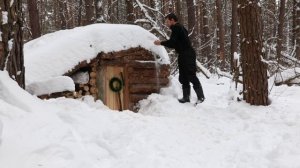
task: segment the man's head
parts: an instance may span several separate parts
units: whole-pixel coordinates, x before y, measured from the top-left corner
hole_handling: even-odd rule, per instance
[[[170,28],[171,26],[176,24],[178,20],[177,16],[173,13],[168,14],[165,18],[165,22],[166,26]]]

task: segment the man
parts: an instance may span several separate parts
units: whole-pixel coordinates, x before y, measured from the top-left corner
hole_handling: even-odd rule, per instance
[[[165,41],[161,41],[157,40],[153,43],[156,45],[162,45],[170,48],[174,48],[178,54],[179,77],[179,81],[182,85],[183,93],[183,98],[178,101],[182,103],[190,102],[190,82],[192,83],[198,99],[196,103],[202,103],[205,99],[202,87],[200,82],[196,75],[196,54],[192,46],[188,36],[188,32],[182,25],[178,23],[178,19],[175,14],[171,13],[165,17],[165,22],[166,26],[170,28],[172,32],[169,40]]]

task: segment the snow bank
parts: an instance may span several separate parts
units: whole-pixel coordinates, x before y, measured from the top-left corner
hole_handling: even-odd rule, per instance
[[[99,52],[109,52],[118,51],[140,46],[152,52],[156,55],[160,57],[158,61],[162,64],[169,64],[169,57],[163,46],[154,46],[153,41],[157,39],[154,35],[139,26],[131,25],[105,24],[96,24],[67,30],[64,30],[48,34],[29,42],[24,45],[24,55],[26,71],[26,83],[27,85],[37,81],[46,80],[50,78],[60,76],[69,71],[80,62],[86,60],[90,60],[96,57]]]
[[[1,119],[0,121],[0,145],[1,147],[2,135],[3,125]]]
[[[60,76],[58,77],[54,77],[50,79],[38,82],[34,82],[26,86],[26,90],[30,93],[34,95],[47,95],[52,93],[68,91],[75,91],[75,86],[74,82],[71,77],[65,76]]]
[[[19,104],[6,103],[11,101],[22,102],[28,106],[35,106],[40,104],[37,99],[16,86],[9,87],[12,91],[0,91],[0,118],[3,125],[2,140],[0,147],[0,162],[1,168],[35,168],[39,167],[48,168],[179,168],[254,168],[300,168],[300,146],[300,115],[298,106],[300,91],[299,87],[290,87],[284,86],[274,87],[270,96],[273,103],[269,106],[251,106],[243,102],[232,101],[229,93],[231,80],[212,76],[210,80],[200,77],[206,97],[206,101],[195,108],[191,103],[181,104],[176,99],[181,96],[180,84],[176,77],[171,78],[171,86],[162,90],[162,94],[152,94],[145,100],[141,101],[139,114],[127,111],[121,113],[109,110],[101,101],[94,102],[92,97],[84,97],[79,100],[62,98],[43,101],[43,110],[34,110],[30,114],[20,108]],[[6,73],[0,73],[0,89],[16,84],[8,78]],[[192,91],[191,102],[196,101],[196,94]]]
[[[7,103],[11,105],[19,108],[29,112],[38,109],[42,109],[43,105],[43,102],[38,99],[39,98],[34,97],[27,92],[21,88],[19,86],[16,82],[11,79],[6,71],[0,71],[0,100],[4,100]]]
[[[276,74],[275,82],[278,83],[284,82],[288,80],[292,80],[294,78],[298,76],[299,78],[300,74],[300,68],[295,68],[291,69],[288,69],[283,71]],[[296,79],[295,82],[297,81]]]

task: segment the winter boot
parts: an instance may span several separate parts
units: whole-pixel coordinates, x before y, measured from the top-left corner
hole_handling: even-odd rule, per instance
[[[198,99],[196,103],[197,104],[202,103],[205,99],[203,92],[202,87],[198,88],[194,88],[195,91]]]
[[[183,98],[177,100],[181,103],[191,102],[190,101],[190,87],[186,87],[188,88],[183,88]]]

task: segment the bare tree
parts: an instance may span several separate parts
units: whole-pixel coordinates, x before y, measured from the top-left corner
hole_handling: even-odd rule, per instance
[[[14,80],[16,80],[21,87],[25,88],[24,74],[25,72],[23,56],[23,46],[22,31],[21,0],[15,0],[14,1],[8,0],[1,0],[0,3],[0,33],[0,70],[6,70]]]
[[[176,0],[175,6],[176,10],[176,13],[179,20],[181,23],[183,21],[182,16],[182,7],[181,3],[182,5],[181,0]]]
[[[277,57],[276,56],[276,51],[273,50],[274,47],[275,49],[276,40],[275,35],[276,37],[277,29],[277,22],[278,20],[276,0],[267,0],[263,1],[262,9],[263,9],[263,32],[263,39],[265,42],[265,47],[268,53],[267,55],[266,55],[268,59]]]
[[[282,53],[281,55],[281,53],[283,49],[282,42],[283,44],[283,35],[284,27],[285,11],[285,7],[286,3],[285,0],[280,0],[280,4],[279,19],[278,31],[277,44],[277,59],[280,64],[281,60],[280,62],[281,58]]]
[[[221,0],[216,0],[216,5],[217,23],[218,45],[217,52],[218,58],[221,62],[221,68],[222,70],[225,66],[225,35],[224,24],[222,12],[222,5]]]
[[[82,10],[83,0],[79,0],[78,10],[77,25],[80,26],[82,25]]]
[[[294,0],[293,17],[293,33],[294,39],[293,37],[294,44],[296,48],[295,47],[296,53],[295,51],[296,55],[296,58],[299,59],[300,59],[300,0]]]
[[[126,4],[127,18],[127,22],[133,24],[131,23],[135,23],[134,22],[135,17],[134,19],[134,13],[133,8],[134,10],[133,1],[134,0],[126,0]]]
[[[241,47],[243,78],[243,95],[245,100],[252,105],[268,105],[268,87],[267,72],[267,68],[266,64],[262,61],[264,53],[263,52],[262,27],[261,12],[261,8],[258,0],[239,0],[240,22],[241,40]]]
[[[37,38],[41,36],[41,31],[39,19],[39,12],[37,6],[37,1],[35,0],[27,0],[29,15],[30,25],[32,36],[33,39]]]
[[[196,17],[195,19],[196,14],[195,11],[195,7],[194,0],[186,0],[188,17],[188,29],[191,41],[192,41],[193,46],[197,46],[196,37],[197,35],[197,31],[195,29]]]
[[[85,12],[86,10],[85,14],[86,12],[85,19],[86,19],[85,24],[86,25],[93,23],[95,18],[94,16],[95,12],[94,11],[95,9],[94,4],[94,0],[85,0]]]
[[[201,42],[202,54],[202,58],[207,58],[207,62],[210,62],[212,58],[211,57],[211,40],[210,29],[209,22],[208,11],[208,7],[205,1],[203,0],[201,0],[200,3],[200,9],[201,15],[200,13],[201,18],[200,25],[200,33],[202,36]],[[208,66],[210,66],[209,64]]]
[[[237,36],[238,34],[238,4],[237,0],[232,0],[232,17],[231,34],[231,60],[230,58],[231,66],[231,71],[232,73],[237,70],[236,69],[237,64],[234,58],[238,51],[238,40]]]
[[[67,28],[67,24],[66,15],[65,9],[66,1],[64,1],[58,0],[58,4],[59,8],[58,7],[59,18],[60,28],[63,30]]]

